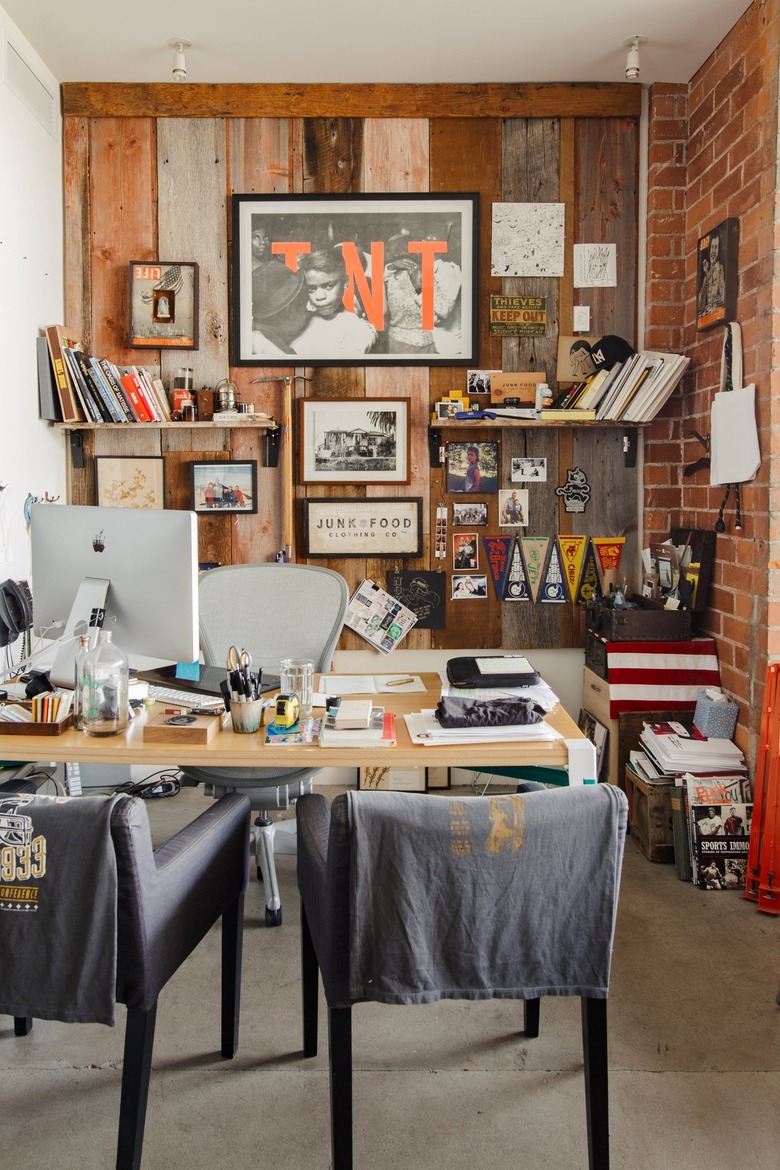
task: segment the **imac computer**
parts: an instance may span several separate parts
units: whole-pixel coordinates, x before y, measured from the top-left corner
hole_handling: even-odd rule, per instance
[[[61,640],[50,676],[54,685],[72,687],[75,655],[79,634],[91,633],[95,640],[99,626],[112,631],[114,641],[127,655],[134,666],[139,656],[167,662],[197,662],[199,655],[197,592],[198,564],[197,515],[186,510],[157,510],[41,504],[31,507],[31,565],[34,629],[37,634]]]

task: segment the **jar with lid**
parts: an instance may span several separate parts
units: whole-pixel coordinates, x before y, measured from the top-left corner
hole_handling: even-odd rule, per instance
[[[81,635],[74,661],[74,683],[73,706],[73,716],[74,726],[79,729],[83,728],[83,690],[84,664],[90,651],[90,635]]]
[[[84,661],[82,687],[82,709],[83,727],[87,734],[98,736],[118,734],[125,730],[129,722],[128,703],[129,670],[127,657],[121,649],[112,642],[112,631],[100,630],[97,644],[89,653]]]

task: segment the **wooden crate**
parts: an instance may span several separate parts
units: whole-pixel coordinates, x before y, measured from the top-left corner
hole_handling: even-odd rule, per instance
[[[625,788],[629,803],[629,832],[647,858],[653,862],[674,863],[675,859],[674,839],[672,826],[671,785],[652,785],[645,782],[626,766],[625,773]]]

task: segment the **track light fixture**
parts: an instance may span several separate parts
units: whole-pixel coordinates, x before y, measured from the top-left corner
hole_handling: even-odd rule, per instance
[[[628,50],[626,60],[625,76],[627,81],[638,81],[640,74],[640,59],[639,48],[640,44],[645,42],[647,38],[636,35],[625,40],[624,43]]]
[[[186,81],[187,75],[186,62],[184,53],[184,49],[191,47],[192,41],[182,37],[173,37],[168,42],[168,46],[174,49],[173,66],[173,79],[178,82],[182,82]]]

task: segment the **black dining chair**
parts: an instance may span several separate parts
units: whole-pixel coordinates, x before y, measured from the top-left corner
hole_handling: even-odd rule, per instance
[[[363,1000],[409,1005],[448,999],[523,998],[525,1036],[538,1036],[541,996],[556,995],[581,996],[589,1165],[592,1170],[607,1170],[609,1162],[607,1035],[607,995],[622,856],[627,824],[627,799],[611,784],[549,790],[540,786],[523,794],[464,798],[384,792],[350,792],[329,802],[320,794],[306,795],[298,803],[298,881],[301,897],[304,1056],[317,1055],[319,972],[328,1008],[333,1170],[352,1170],[352,1007]]]
[[[127,1007],[116,1163],[117,1170],[138,1170],[141,1160],[158,997],[165,984],[219,919],[222,925],[221,1056],[232,1059],[238,1044],[244,891],[247,883],[250,801],[235,793],[222,798],[157,849],[153,849],[145,801],[121,795],[107,810],[116,865],[115,898],[116,959],[115,964],[115,1000]],[[102,947],[94,942],[95,926],[85,927],[80,907],[89,896],[82,888],[72,900],[72,922],[55,921],[57,937],[45,941],[28,932],[12,934],[4,950],[0,989],[0,1012],[10,1007],[2,996],[14,995],[14,1026],[17,1037],[30,1033],[33,1018],[80,1020],[102,1017],[89,1015],[91,966],[86,974],[83,967],[92,962],[103,971]],[[49,798],[17,796],[13,809],[7,796],[0,811],[0,836],[11,833],[13,850],[47,836],[48,864],[61,882],[75,851],[83,853],[85,845],[77,820],[59,841],[49,806],[45,831],[36,825],[36,803]],[[41,947],[49,946],[53,957],[73,932],[84,941],[77,944],[70,962],[74,989],[45,987],[37,1004],[35,990],[26,990],[30,971],[34,974]],[[66,802],[69,816],[87,815],[101,798],[87,797]],[[42,903],[47,893],[31,894]],[[85,955],[79,970],[79,945]],[[28,928],[34,915],[27,915]]]

